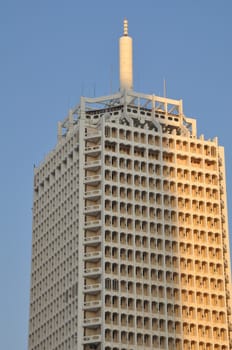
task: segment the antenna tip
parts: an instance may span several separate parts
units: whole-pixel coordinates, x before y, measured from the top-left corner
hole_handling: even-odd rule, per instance
[[[127,36],[128,34],[128,20],[126,19],[124,19],[124,36]]]

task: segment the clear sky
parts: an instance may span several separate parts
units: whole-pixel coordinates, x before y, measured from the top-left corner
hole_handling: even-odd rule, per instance
[[[69,109],[79,103],[80,95],[93,96],[105,95],[118,90],[118,39],[122,32],[122,23],[125,16],[129,20],[129,34],[134,38],[134,89],[140,92],[162,94],[164,77],[167,85],[167,97],[184,100],[184,111],[187,116],[197,118],[199,135],[204,134],[206,138],[219,137],[219,142],[226,148],[227,188],[230,215],[232,202],[231,180],[232,172],[231,142],[232,134],[232,66],[232,0],[226,0],[159,0],[128,1],[92,0],[0,0],[0,127],[1,131],[0,144],[1,165],[0,172],[0,337],[1,350],[27,350],[30,275],[33,166],[38,165],[48,151],[55,147],[57,131],[57,122],[65,118]]]

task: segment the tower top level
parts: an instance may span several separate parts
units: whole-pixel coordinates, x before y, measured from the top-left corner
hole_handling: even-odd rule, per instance
[[[97,125],[102,118],[116,122],[123,125],[135,125],[145,129],[153,129],[166,134],[174,134],[186,136],[191,135],[192,139],[197,136],[196,123],[195,119],[187,118],[183,112],[183,105],[182,100],[176,100],[151,94],[137,93],[133,88],[133,58],[132,39],[128,34],[128,21],[124,18],[123,25],[122,35],[119,39],[119,75],[120,91],[111,95],[98,97],[81,97],[80,103],[73,109],[69,111],[68,115],[63,121],[58,124],[58,142],[63,142],[68,134],[69,135],[79,122],[80,119],[88,121],[91,125]]]
[[[120,91],[129,90],[133,90],[133,45],[132,38],[128,36],[128,23],[127,19],[124,19],[124,28],[123,35],[119,40],[119,65],[120,87]]]

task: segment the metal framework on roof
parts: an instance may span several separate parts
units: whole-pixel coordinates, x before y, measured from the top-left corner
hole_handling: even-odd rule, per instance
[[[105,120],[112,120],[117,121],[122,124],[132,125],[152,129],[165,133],[174,133],[194,137],[196,137],[196,123],[194,119],[188,118],[183,114],[183,105],[182,100],[176,100],[137,92],[130,90],[124,90],[123,92],[101,97],[94,98],[86,97],[81,97],[80,103],[70,111],[67,117],[58,126],[58,134],[59,138],[66,135],[66,134],[74,125],[78,124],[78,120],[82,118],[92,124],[97,124],[101,118],[105,118]]]

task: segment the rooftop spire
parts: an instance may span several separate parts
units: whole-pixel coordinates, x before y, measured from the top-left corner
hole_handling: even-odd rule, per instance
[[[120,89],[121,91],[126,90],[132,90],[133,88],[133,53],[132,38],[128,36],[128,23],[127,19],[124,19],[124,28],[123,35],[119,40],[119,62],[120,84]]]
[[[124,19],[124,36],[128,36],[128,23],[127,19]]]

